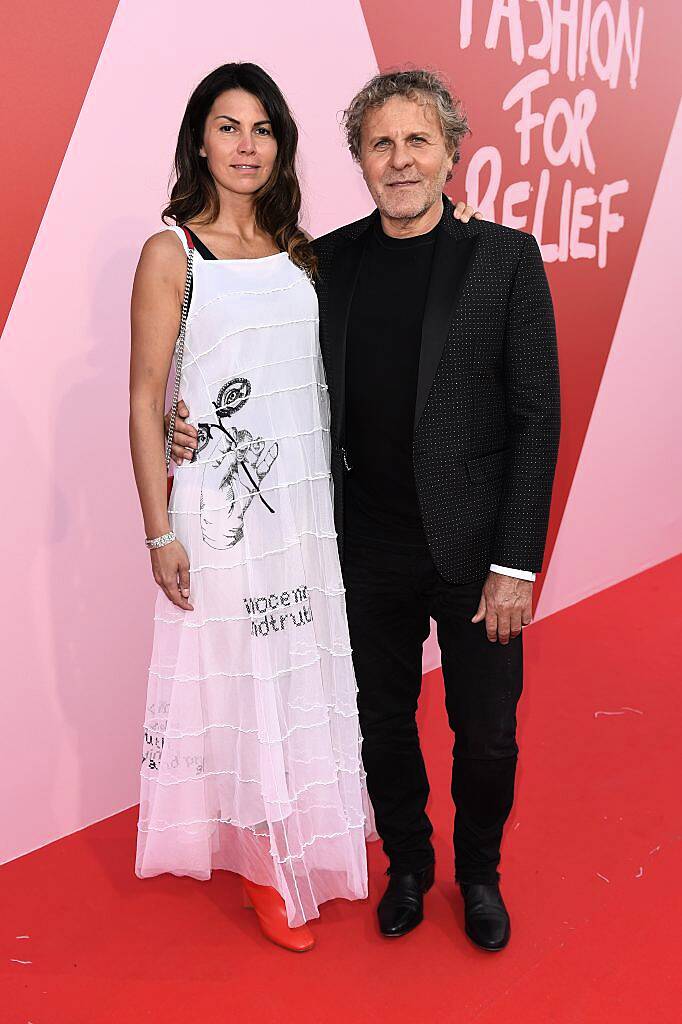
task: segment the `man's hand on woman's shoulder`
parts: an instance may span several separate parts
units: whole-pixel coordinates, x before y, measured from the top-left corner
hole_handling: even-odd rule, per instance
[[[482,214],[461,200],[454,205],[454,218],[466,223],[472,218],[479,220],[483,219]]]

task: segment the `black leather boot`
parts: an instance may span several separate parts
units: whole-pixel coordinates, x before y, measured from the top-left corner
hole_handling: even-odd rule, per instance
[[[404,874],[390,873],[388,886],[378,906],[379,927],[383,935],[389,937],[400,937],[413,929],[423,921],[423,896],[434,884],[434,864],[419,872]]]
[[[459,883],[465,904],[465,932],[478,947],[488,951],[498,951],[506,946],[510,937],[510,919],[499,889],[499,884]]]

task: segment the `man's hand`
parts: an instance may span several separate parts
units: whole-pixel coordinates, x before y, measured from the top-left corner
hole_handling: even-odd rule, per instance
[[[184,422],[189,413],[188,409],[183,400],[179,399],[172,450],[172,458],[177,465],[181,465],[184,459],[191,460],[198,443],[198,436],[196,428]],[[166,437],[168,433],[170,418],[170,411],[164,416],[164,426]]]
[[[477,623],[485,619],[487,636],[490,641],[494,642],[499,639],[500,643],[506,644],[521,633],[522,627],[530,624],[532,620],[532,582],[496,573],[490,572],[484,585],[478,609],[471,621]]]
[[[474,211],[474,208],[468,205],[464,201],[460,201],[455,205],[454,214],[455,219],[460,219],[463,223],[467,223],[473,216],[476,219],[483,219],[482,214],[478,211]]]

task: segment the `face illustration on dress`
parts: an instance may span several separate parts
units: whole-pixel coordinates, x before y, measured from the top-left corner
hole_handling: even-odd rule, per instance
[[[218,439],[210,459],[205,466],[202,482],[200,506],[200,521],[204,542],[214,549],[226,549],[237,544],[244,537],[244,518],[256,495],[271,513],[275,511],[260,493],[260,484],[272,467],[279,453],[278,443],[274,442],[266,451],[266,441],[244,429],[228,428],[226,422],[247,403],[251,392],[251,383],[245,378],[238,377],[230,380],[222,385],[213,404],[216,410],[217,422],[199,422],[198,427],[198,445],[191,461],[195,462],[200,454],[218,434]]]

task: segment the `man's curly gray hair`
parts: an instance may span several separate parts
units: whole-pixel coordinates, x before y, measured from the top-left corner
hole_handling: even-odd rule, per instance
[[[367,110],[383,105],[390,97],[398,96],[432,103],[438,116],[449,151],[453,153],[455,164],[460,159],[459,147],[462,140],[470,131],[465,113],[459,100],[453,98],[442,77],[437,73],[424,69],[392,71],[375,76],[359,91],[343,114],[343,126],[350,151],[355,161],[360,159],[362,125]]]

